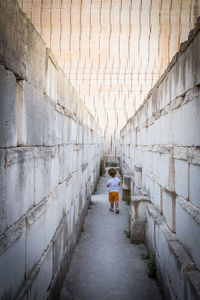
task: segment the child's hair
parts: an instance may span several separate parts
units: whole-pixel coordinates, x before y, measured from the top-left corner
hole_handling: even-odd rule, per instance
[[[108,170],[108,174],[112,177],[115,177],[117,173],[116,169],[115,168],[111,168]]]

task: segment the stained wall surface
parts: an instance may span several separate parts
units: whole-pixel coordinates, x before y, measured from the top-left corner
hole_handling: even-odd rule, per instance
[[[28,299],[44,299],[48,294],[51,286],[52,299],[56,299],[56,286],[59,287],[60,280],[68,265],[72,251],[80,232],[90,199],[91,192],[93,191],[99,175],[99,165],[102,154],[102,143],[101,132],[93,118],[62,71],[58,66],[52,54],[46,47],[41,37],[14,0],[0,1],[0,147],[0,290],[0,299]]]
[[[147,93],[153,86],[163,72],[178,49],[180,43],[187,39],[189,30],[193,28],[197,18],[200,14],[200,5],[198,0],[95,0],[18,0],[20,5],[42,36],[45,42],[51,49],[70,81],[76,88],[79,94],[103,130],[104,140],[104,156],[120,156],[119,131],[143,101]]]
[[[190,33],[188,41],[182,44],[179,52],[172,60],[167,70],[149,93],[146,99],[133,116],[129,120],[121,132],[122,154],[122,163],[123,173],[131,175],[132,187],[132,195],[139,195],[148,196],[151,202],[146,208],[146,241],[151,252],[155,254],[159,275],[162,279],[167,299],[200,299],[200,258],[198,250],[200,246],[200,128],[200,18],[198,24]]]

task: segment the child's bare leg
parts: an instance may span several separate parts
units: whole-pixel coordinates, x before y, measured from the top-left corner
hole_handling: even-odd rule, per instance
[[[119,210],[119,202],[117,202],[119,201],[115,202],[116,207],[116,211],[118,214]]]
[[[110,202],[110,207],[109,211],[113,212],[114,210],[114,203],[112,202]]]

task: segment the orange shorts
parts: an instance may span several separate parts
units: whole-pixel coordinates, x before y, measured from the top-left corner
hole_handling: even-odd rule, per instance
[[[109,195],[109,200],[111,203],[116,202],[120,201],[119,200],[119,193],[117,192],[110,192]]]

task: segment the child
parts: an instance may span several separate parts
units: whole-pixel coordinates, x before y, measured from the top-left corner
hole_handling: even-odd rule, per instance
[[[111,168],[108,170],[108,174],[112,177],[108,180],[107,184],[109,195],[109,201],[111,205],[109,211],[113,212],[114,210],[114,203],[115,201],[116,211],[117,215],[119,212],[119,188],[120,182],[119,178],[116,177],[117,172],[115,168]]]

